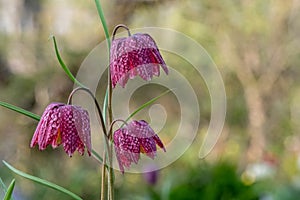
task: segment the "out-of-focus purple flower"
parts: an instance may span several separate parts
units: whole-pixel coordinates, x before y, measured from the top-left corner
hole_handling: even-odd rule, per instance
[[[110,69],[112,84],[113,89],[118,82],[124,88],[129,78],[132,79],[138,75],[142,78],[147,81],[151,80],[154,75],[159,76],[160,74],[160,70],[159,66],[163,66],[162,67],[166,74],[168,74],[168,69],[164,61],[154,40],[150,35],[146,34],[137,33],[128,37],[115,39],[112,42],[110,56]]]
[[[158,179],[159,173],[159,172],[156,167],[155,165],[147,165],[145,168],[145,170],[148,172],[143,173],[143,176],[147,183],[151,185],[155,185]]]
[[[144,153],[151,158],[154,159],[157,150],[156,145],[157,145],[165,151],[166,151],[164,146],[162,142],[158,136],[148,124],[146,121],[142,120],[138,121],[134,120],[124,127],[119,129],[114,132],[114,142],[116,155],[119,165],[121,172],[124,173],[124,166],[129,168],[132,162],[137,163],[140,157],[140,153]]]
[[[87,111],[78,106],[71,105],[67,105],[60,103],[50,103],[45,110],[39,122],[31,141],[30,147],[34,147],[37,143],[40,150],[44,150],[47,146],[51,144],[53,148],[55,148],[62,144],[66,153],[70,156],[77,150],[82,156],[86,147],[89,155],[91,155],[91,142],[90,123],[89,116]]]

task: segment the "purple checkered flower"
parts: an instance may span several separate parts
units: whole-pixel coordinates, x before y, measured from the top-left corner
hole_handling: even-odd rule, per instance
[[[138,75],[142,78],[147,81],[151,80],[154,75],[159,77],[160,73],[159,65],[162,67],[166,74],[168,74],[168,69],[166,64],[163,59],[155,42],[150,35],[138,33],[125,38],[112,39],[112,42],[110,56],[110,69],[112,84],[113,89],[116,85],[118,83],[124,88],[129,78],[132,79]]]
[[[53,148],[55,148],[62,144],[66,153],[71,157],[73,153],[77,150],[83,156],[86,147],[89,155],[91,155],[91,144],[90,123],[89,116],[87,111],[78,106],[71,105],[67,105],[60,103],[50,103],[45,110],[39,122],[31,141],[30,147],[34,147],[37,143],[40,150],[44,150],[47,146],[51,144]]]
[[[145,120],[136,121],[134,120],[124,127],[119,129],[114,132],[114,142],[116,155],[119,165],[121,172],[124,173],[124,166],[129,168],[132,162],[137,163],[140,157],[140,153],[144,153],[151,158],[154,159],[157,150],[156,145],[157,145],[165,151],[166,151],[164,146],[162,142],[158,136],[149,125]]]

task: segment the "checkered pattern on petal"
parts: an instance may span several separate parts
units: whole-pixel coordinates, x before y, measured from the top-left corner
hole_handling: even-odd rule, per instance
[[[55,148],[60,144],[58,138],[59,137],[60,115],[59,108],[65,104],[57,103],[50,103],[52,104],[48,105],[43,114],[40,121],[39,122],[32,139],[31,142],[30,147],[34,147],[37,143],[39,145],[39,149],[43,150],[45,149],[47,145],[52,144],[52,147]]]
[[[80,107],[76,106],[73,106],[73,114],[75,126],[78,133],[78,135],[80,138],[80,139],[87,148],[88,154],[91,155],[91,150],[92,152],[91,145],[91,137],[90,122],[88,112]]]
[[[129,168],[132,162],[137,163],[140,157],[140,153],[144,153],[151,158],[154,159],[157,150],[156,145],[157,143],[165,151],[164,145],[163,144],[157,135],[149,125],[146,121],[142,120],[138,121],[134,120],[124,127],[119,129],[114,132],[114,142],[116,155],[119,165],[121,172],[124,173],[124,166]]]
[[[162,57],[154,40],[150,35],[138,33],[133,35],[126,38],[119,38],[112,41],[110,57],[111,62],[110,65],[110,69],[112,84],[114,88],[118,82],[124,88],[128,80],[133,78],[138,75],[142,78],[147,81],[151,80],[154,75],[158,76],[160,75],[159,68],[161,65],[166,74],[168,74],[168,69]]]
[[[124,173],[124,166],[128,168],[131,164],[132,162],[137,163],[140,157],[140,149],[137,138],[130,136],[125,128],[122,128],[115,131],[114,136],[114,142],[116,155],[119,165],[119,167],[122,173]]]
[[[34,147],[37,143],[39,145],[39,149],[44,150],[50,143],[54,149],[62,143],[64,147],[65,152],[70,156],[77,150],[83,156],[86,146],[89,155],[91,155],[91,143],[90,124],[89,117],[87,111],[78,106],[67,105],[60,103],[51,103],[45,110],[38,125],[31,141],[30,147]]]
[[[79,136],[78,131],[75,124],[74,112],[76,112],[76,108],[71,105],[67,105],[61,108],[60,107],[61,117],[61,129],[62,141],[65,152],[71,157],[75,150],[78,150],[81,155],[83,155],[84,151],[84,145]]]

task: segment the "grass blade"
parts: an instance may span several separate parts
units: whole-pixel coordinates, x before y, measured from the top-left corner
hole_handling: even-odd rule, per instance
[[[13,179],[8,188],[3,200],[11,200],[12,198],[12,194],[14,189],[15,183],[15,179]]]
[[[104,123],[106,124],[107,111],[108,103],[108,90],[107,88],[105,95],[103,103],[102,113],[103,115]]]
[[[148,106],[152,104],[157,100],[163,96],[171,91],[170,89],[168,90],[167,90],[158,96],[145,103],[135,110],[125,121],[128,122],[128,120],[129,120],[140,111]]]
[[[17,112],[24,115],[29,117],[38,121],[40,120],[40,116],[26,110],[21,108],[5,102],[0,101],[0,106],[2,106],[9,109]]]
[[[0,177],[0,188],[2,188],[2,191],[0,191],[0,198],[4,199],[4,197],[8,190],[6,186]],[[13,196],[12,198],[11,196],[11,200],[14,200]]]
[[[103,160],[101,156],[93,149],[92,150],[92,154],[95,158],[96,159],[102,164],[103,162]]]
[[[82,198],[68,190],[60,186],[50,182],[34,176],[27,174],[26,173],[19,170],[13,167],[5,161],[3,160],[2,162],[12,171],[17,174],[25,178],[33,181],[40,184],[44,185],[48,187],[66,194],[73,198],[78,200],[82,200]]]
[[[76,79],[70,71],[68,67],[65,64],[60,55],[57,45],[56,41],[55,36],[51,36],[51,37],[53,40],[53,42],[55,50],[56,56],[60,64],[60,65],[62,68],[72,81],[82,87],[86,87]]]
[[[104,30],[105,35],[109,49],[110,49],[111,44],[110,39],[108,28],[105,18],[103,10],[99,0],[95,0],[95,2],[98,13],[99,16]]]

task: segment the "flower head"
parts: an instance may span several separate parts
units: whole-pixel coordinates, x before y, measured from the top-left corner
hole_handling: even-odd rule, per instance
[[[134,120],[124,127],[119,129],[114,132],[114,142],[116,155],[119,165],[120,169],[124,174],[124,166],[128,168],[132,162],[137,163],[140,157],[140,153],[144,153],[151,158],[154,159],[157,150],[156,145],[157,145],[165,151],[166,151],[162,142],[158,136],[148,124],[145,120],[136,121]]]
[[[89,116],[87,111],[78,106],[71,105],[67,105],[60,103],[50,103],[45,110],[39,122],[31,141],[30,147],[34,147],[37,143],[40,150],[44,150],[50,143],[54,149],[62,143],[66,153],[70,156],[77,150],[82,156],[86,147],[89,155],[91,155],[91,142],[90,125]]]
[[[124,88],[129,78],[132,79],[138,75],[142,78],[147,81],[151,80],[154,75],[159,76],[160,72],[159,66],[163,66],[162,67],[166,74],[168,74],[168,69],[162,57],[154,40],[150,35],[138,33],[125,38],[120,38],[112,40],[111,50],[110,57],[111,62],[110,67],[111,77],[113,89],[118,82]]]

